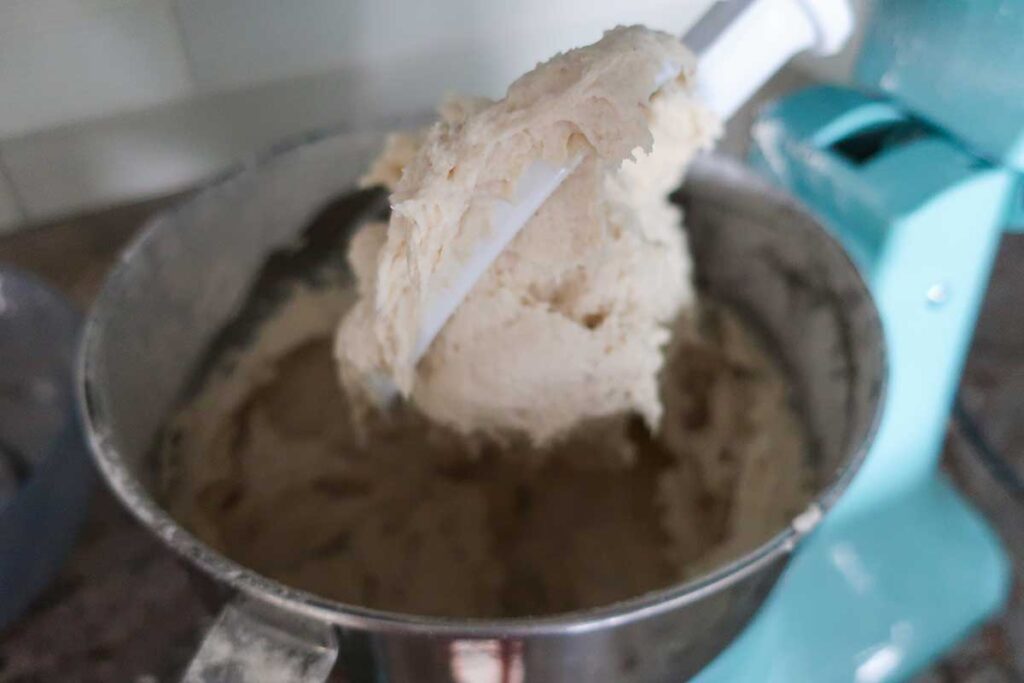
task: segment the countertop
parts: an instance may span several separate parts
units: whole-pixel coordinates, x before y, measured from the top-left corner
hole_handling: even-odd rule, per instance
[[[29,613],[3,635],[0,644],[0,681],[173,681],[211,618],[183,565],[124,512],[104,487],[97,490],[86,526],[61,575],[37,601]],[[982,426],[998,448],[1013,457],[1020,472],[1024,467],[1024,322],[1024,236],[1005,236],[964,376],[963,393],[969,408],[979,414]],[[998,683],[1024,680],[1024,526],[1024,511],[978,463],[960,437],[952,431],[943,465],[999,532],[1014,558],[1016,573],[1012,601],[1005,613],[974,634],[918,680],[923,683]],[[146,216],[172,200],[165,199],[44,226],[0,239],[0,260],[34,271],[67,293],[83,309],[87,307],[115,256]]]

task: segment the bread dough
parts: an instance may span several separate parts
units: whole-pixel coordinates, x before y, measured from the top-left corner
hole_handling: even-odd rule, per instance
[[[672,320],[695,303],[679,211],[665,196],[679,185],[689,158],[715,140],[720,124],[689,95],[691,56],[674,36],[638,27],[619,27],[593,45],[560,54],[514,82],[502,101],[456,98],[442,106],[440,121],[425,131],[395,135],[365,180],[391,189],[391,222],[368,226],[354,243],[349,258],[358,278],[359,300],[340,326],[335,343],[342,380],[357,410],[370,413],[370,391],[379,376],[388,375],[426,416],[461,433],[496,438],[523,435],[542,447],[582,424],[639,414],[654,432],[663,416],[657,381]],[[538,211],[478,281],[416,366],[412,356],[426,296],[455,276],[475,238],[488,229],[491,203],[509,197],[523,168],[534,159],[561,165],[578,153],[584,161]],[[680,76],[657,86],[667,65],[682,69]]]
[[[504,100],[454,99],[442,106],[440,123],[424,131],[393,136],[366,180],[392,189],[391,222],[367,224],[348,246],[355,288],[296,289],[247,346],[224,355],[168,429],[162,448],[169,508],[196,536],[241,564],[288,584],[343,602],[403,612],[454,617],[498,617],[548,614],[603,605],[674,584],[750,550],[784,528],[809,503],[814,489],[803,432],[781,373],[732,311],[694,295],[679,209],[667,201],[692,155],[715,137],[719,124],[690,98],[685,48],[668,35],[636,27],[612,30],[597,44],[555,57],[515,83]],[[467,243],[485,229],[489,201],[508,196],[520,171],[534,158],[560,164],[578,152],[585,158],[480,279],[417,365],[411,356],[425,294],[456,272]],[[412,399],[388,412],[373,410],[365,387],[383,371]],[[653,84],[666,63],[683,67],[682,75],[657,89]],[[345,389],[336,381],[335,357]]]

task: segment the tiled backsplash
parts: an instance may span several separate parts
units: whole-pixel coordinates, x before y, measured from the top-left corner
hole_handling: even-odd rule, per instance
[[[425,114],[446,90],[498,96],[513,78],[555,52],[595,40],[603,30],[620,23],[643,23],[681,34],[712,0],[523,0],[514,4],[492,0],[378,0],[7,0],[0,3],[0,230],[179,189],[283,137],[322,126],[380,127],[401,117]]]
[[[159,104],[189,95],[192,88],[186,57],[179,38],[172,0],[10,0],[0,3],[0,138],[6,139],[55,126]]]

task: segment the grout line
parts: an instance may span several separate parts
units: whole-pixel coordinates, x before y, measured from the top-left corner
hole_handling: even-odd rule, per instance
[[[193,89],[197,92],[203,90],[198,74],[198,69],[191,51],[188,47],[186,39],[186,33],[183,21],[181,17],[180,3],[176,0],[171,0],[170,5],[170,10],[175,29],[177,40],[185,61],[188,78]]]

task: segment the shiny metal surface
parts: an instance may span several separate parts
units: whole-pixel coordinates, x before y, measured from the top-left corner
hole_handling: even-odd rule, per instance
[[[218,581],[283,617],[328,625],[337,635],[337,666],[347,681],[579,680],[596,681],[679,681],[700,669],[742,629],[773,586],[794,548],[841,492],[861,460],[874,430],[885,373],[882,330],[866,288],[844,253],[813,218],[734,163],[712,158],[699,162],[678,199],[684,204],[700,282],[708,291],[741,307],[759,326],[793,375],[814,441],[822,494],[806,513],[763,546],[695,581],[597,609],[536,619],[453,620],[383,612],[329,601],[264,578],[213,551],[177,524],[156,502],[152,447],[165,419],[194,375],[210,343],[240,309],[267,255],[292,244],[319,210],[348,192],[381,143],[377,137],[327,136],[282,150],[228,176],[174,210],[155,218],[114,269],[88,321],[79,364],[79,394],[98,466],[124,504],[170,547]]]

